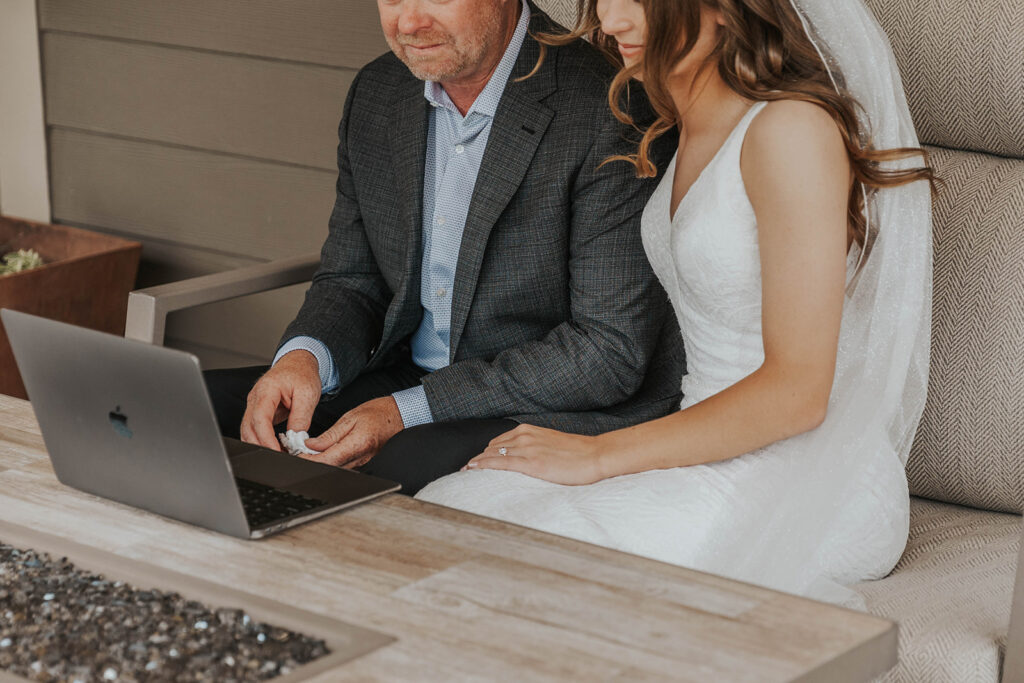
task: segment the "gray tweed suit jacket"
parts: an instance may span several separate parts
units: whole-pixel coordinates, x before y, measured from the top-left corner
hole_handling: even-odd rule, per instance
[[[677,407],[683,363],[682,342],[664,292],[652,273],[641,245],[640,215],[656,181],[637,179],[628,163],[599,164],[613,154],[635,151],[635,137],[611,116],[606,97],[613,68],[584,41],[549,49],[543,66],[530,79],[515,81],[532,70],[540,53],[538,43],[528,35],[496,113],[473,194],[458,259],[452,304],[450,365],[424,377],[423,383],[435,421],[502,417],[579,433],[598,433],[662,416]],[[409,355],[409,339],[421,321],[422,196],[429,113],[422,83],[390,52],[366,66],[351,85],[339,130],[337,196],[319,266],[302,308],[282,339],[304,334],[322,340],[330,350],[344,386],[359,374],[394,362],[397,354]],[[531,35],[557,26],[531,4]],[[675,141],[664,140],[657,154],[663,168]]]

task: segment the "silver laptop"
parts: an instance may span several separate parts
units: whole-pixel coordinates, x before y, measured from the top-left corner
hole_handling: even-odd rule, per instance
[[[58,480],[67,486],[240,538],[259,538],[399,489],[399,484],[371,476],[310,461],[220,436],[197,358],[190,354],[5,309],[0,313]]]

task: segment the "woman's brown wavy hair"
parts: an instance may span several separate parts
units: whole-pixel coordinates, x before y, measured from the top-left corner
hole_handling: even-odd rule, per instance
[[[644,55],[641,62],[625,68],[614,39],[601,32],[595,0],[577,0],[577,29],[567,34],[546,34],[536,37],[543,44],[538,67],[545,54],[544,45],[563,45],[581,36],[588,39],[621,68],[611,84],[608,99],[614,115],[625,124],[636,125],[620,104],[628,97],[629,81],[642,72],[643,84],[657,118],[644,131],[636,154],[608,159],[632,162],[640,177],[653,177],[658,172],[649,155],[652,142],[679,123],[673,100],[666,85],[671,70],[693,49],[699,33],[702,6],[720,12],[724,20],[718,44],[702,68],[716,68],[728,87],[746,99],[767,101],[789,99],[811,102],[823,108],[835,121],[843,137],[856,181],[852,185],[848,206],[849,236],[863,247],[866,236],[864,187],[874,190],[924,180],[935,183],[935,174],[928,164],[927,152],[919,148],[874,149],[855,113],[859,105],[843,91],[841,81],[834,85],[827,69],[789,0],[638,0],[643,7],[647,26]],[[924,163],[919,167],[897,170],[882,168],[884,162],[920,155]]]

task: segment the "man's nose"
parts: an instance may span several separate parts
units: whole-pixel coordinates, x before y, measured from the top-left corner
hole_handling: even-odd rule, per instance
[[[423,3],[419,0],[406,0],[402,5],[398,20],[398,29],[401,34],[411,35],[431,27],[432,19],[428,11],[424,11]]]

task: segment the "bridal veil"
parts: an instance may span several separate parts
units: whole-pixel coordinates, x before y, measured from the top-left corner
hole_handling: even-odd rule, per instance
[[[830,559],[821,557],[820,539],[841,526],[844,512],[858,488],[841,484],[861,480],[864,468],[876,458],[895,460],[901,469],[905,466],[926,399],[930,345],[932,249],[930,186],[921,180],[904,186],[865,191],[868,236],[857,271],[847,285],[833,387],[826,420],[819,428],[791,439],[793,446],[816,455],[808,471],[792,472],[804,485],[807,517],[797,529],[767,518],[760,543],[775,544],[791,558],[818,557],[817,563],[782,562],[777,566],[750,567],[748,575],[761,575],[765,584],[828,600],[857,606],[859,597],[840,583],[825,579],[816,570]],[[919,145],[888,38],[861,0],[790,0],[830,73],[835,88],[858,103],[861,127],[873,149],[915,148]],[[922,165],[919,156],[883,164],[886,169],[903,169]]]

